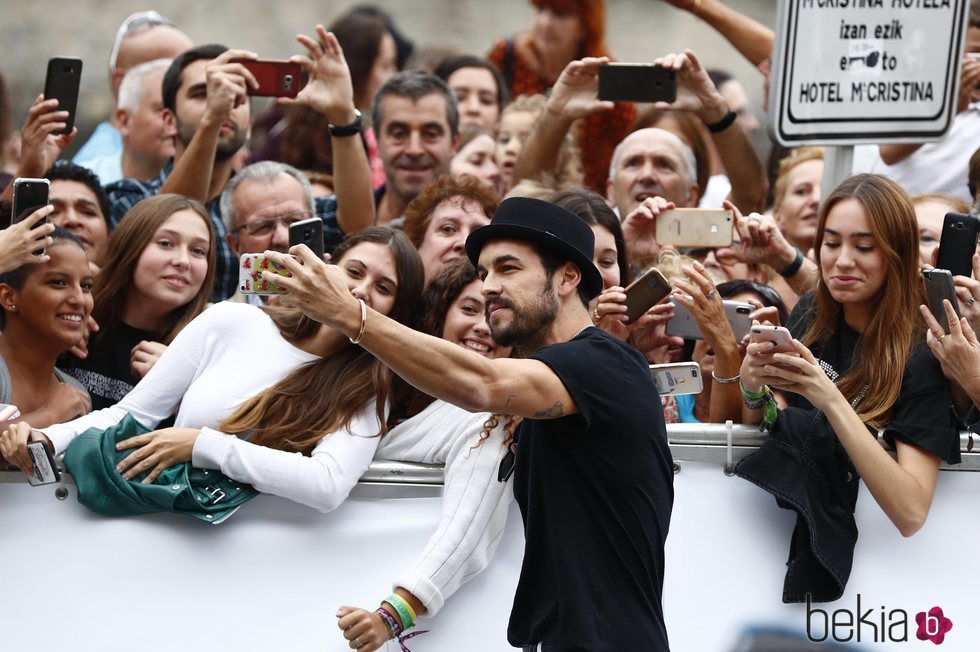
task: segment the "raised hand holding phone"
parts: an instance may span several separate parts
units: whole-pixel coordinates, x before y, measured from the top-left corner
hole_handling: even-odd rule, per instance
[[[0,273],[13,270],[27,263],[43,263],[50,259],[43,251],[54,243],[50,235],[54,231],[55,227],[53,223],[48,223],[46,218],[53,212],[54,206],[47,205],[36,210],[24,219],[0,231]],[[38,250],[43,253],[37,255]]]
[[[315,29],[316,39],[303,35],[297,35],[297,41],[307,49],[308,55],[295,55],[290,58],[291,62],[298,63],[309,76],[307,84],[295,98],[280,98],[276,101],[283,104],[304,104],[325,115],[330,124],[340,126],[352,124],[359,115],[355,113],[351,75],[341,47],[335,36],[319,23]]]

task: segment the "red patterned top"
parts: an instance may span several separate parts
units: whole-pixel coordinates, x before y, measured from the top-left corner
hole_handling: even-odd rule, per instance
[[[637,113],[635,103],[616,103],[614,110],[597,113],[578,121],[578,143],[585,175],[585,185],[605,197],[611,157],[616,145],[627,135],[635,120]],[[486,58],[496,65],[510,82],[510,96],[544,93],[551,85],[514,52],[510,59],[512,65],[510,73],[504,68],[507,57],[507,40],[502,38],[495,43]]]

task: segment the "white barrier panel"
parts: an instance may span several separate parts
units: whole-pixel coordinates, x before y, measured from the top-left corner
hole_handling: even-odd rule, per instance
[[[114,519],[99,517],[77,503],[72,485],[68,501],[55,500],[53,486],[33,488],[22,482],[0,482],[0,651],[198,651],[338,651],[347,649],[336,627],[335,611],[341,603],[373,608],[389,590],[392,576],[417,557],[439,520],[438,498],[352,499],[326,516],[277,497],[261,496],[248,503],[224,525],[212,526],[171,514]],[[724,475],[719,463],[683,462],[675,481],[675,503],[667,550],[665,612],[673,652],[729,652],[746,627],[775,626],[803,636],[808,621],[805,606],[782,604],[780,599],[793,515],[777,508],[772,497],[745,481]],[[976,615],[978,587],[971,571],[971,550],[980,539],[980,473],[943,471],[927,525],[915,537],[903,540],[863,487],[856,512],[860,535],[846,595],[836,603],[817,605],[809,620],[813,638],[861,640],[858,650],[928,650],[934,644],[916,639],[916,614],[939,606],[954,625],[938,652],[980,650],[980,619]],[[510,650],[504,635],[524,545],[520,518],[513,507],[504,538],[490,567],[456,594],[436,618],[421,621],[431,632],[408,641],[413,652]],[[893,642],[904,631],[907,642]]]

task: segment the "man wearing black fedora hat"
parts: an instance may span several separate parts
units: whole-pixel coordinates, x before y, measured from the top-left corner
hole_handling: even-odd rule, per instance
[[[668,650],[661,603],[665,545],[673,499],[672,466],[660,402],[643,355],[592,325],[586,304],[602,290],[601,278],[592,261],[594,235],[579,217],[548,202],[516,197],[502,202],[490,224],[474,231],[466,241],[467,254],[483,277],[488,321],[496,341],[520,348],[526,359],[487,359],[450,342],[416,332],[372,311],[349,293],[342,270],[324,263],[301,246],[291,250],[303,263],[281,254],[268,254],[288,268],[293,277],[276,279],[291,292],[283,298],[317,320],[340,329],[420,390],[469,410],[524,416],[516,435],[516,455],[503,459],[501,481],[514,469],[514,491],[524,519],[526,540],[524,560],[508,629],[508,642],[526,650]],[[365,644],[369,631],[351,628],[344,636]]]

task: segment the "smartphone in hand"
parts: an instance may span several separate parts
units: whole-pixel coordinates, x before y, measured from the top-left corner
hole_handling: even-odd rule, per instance
[[[970,277],[972,273],[972,256],[976,251],[978,235],[980,231],[980,218],[972,215],[953,212],[945,214],[938,253],[936,268],[950,271],[952,275]]]
[[[941,326],[946,334],[950,334],[950,326],[943,303],[943,299],[949,300],[956,314],[960,316],[959,307],[951,272],[945,269],[934,269],[922,271],[925,287],[928,307],[933,316]]]
[[[289,246],[292,247],[299,244],[304,244],[312,250],[315,255],[322,259],[324,254],[323,222],[320,217],[313,217],[308,219],[295,222],[289,226]]]
[[[598,99],[603,100],[637,102],[675,102],[677,97],[677,85],[676,72],[656,65],[644,63],[627,63],[615,62],[600,66],[598,74]]]
[[[754,307],[749,303],[730,300],[724,300],[723,305],[727,319],[731,327],[737,342],[741,342],[744,337],[749,334],[752,323],[750,315],[754,311]],[[692,313],[682,304],[674,303],[674,316],[666,323],[666,334],[679,337],[698,340],[704,338]]]
[[[259,85],[255,88],[248,88],[248,94],[252,96],[279,97],[295,98],[302,88],[304,84],[302,68],[299,64],[284,60],[271,60],[237,59],[232,62],[241,64],[252,73]]]
[[[793,344],[793,338],[789,330],[782,326],[760,325],[753,325],[751,328],[751,342],[772,342],[776,346],[770,351],[773,353],[781,352],[782,353],[798,354]]]
[[[17,178],[14,182],[11,218],[10,224],[18,223],[30,216],[33,212],[49,203],[50,182],[46,179],[24,178]],[[46,223],[46,218],[40,224]]]
[[[656,239],[659,244],[687,247],[724,247],[731,246],[733,239],[733,212],[726,209],[678,208],[662,212],[656,219]]]
[[[627,297],[626,302],[627,310],[627,324],[636,320],[670,293],[671,287],[667,279],[655,266],[633,281],[624,291]]]
[[[74,126],[79,91],[82,66],[82,60],[77,58],[63,57],[52,57],[48,63],[44,92],[44,99],[58,99],[58,106],[56,110],[69,112],[65,128],[55,134],[70,134]]]
[[[675,363],[648,365],[660,395],[672,395],[695,394],[700,393],[703,389],[703,383],[700,366],[694,362]]]
[[[268,280],[262,279],[262,272],[269,271],[284,277],[289,274],[285,267],[272,261],[263,254],[242,254],[240,258],[239,283],[239,291],[243,294],[272,295],[288,293],[288,289]]]

